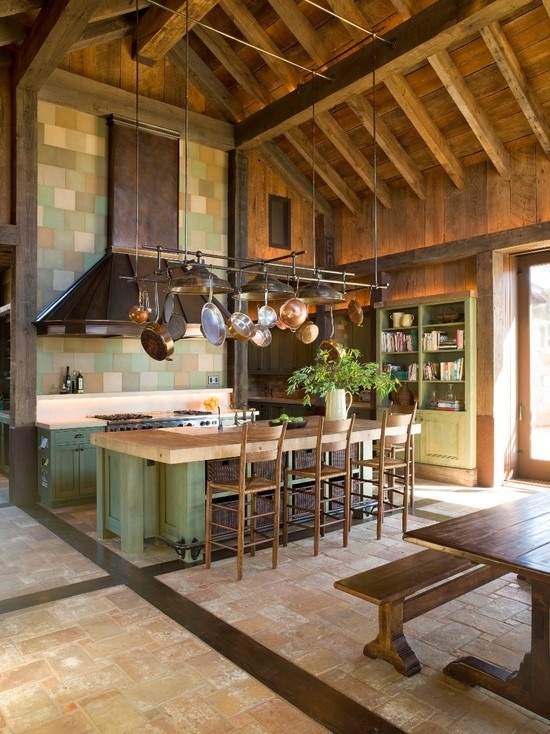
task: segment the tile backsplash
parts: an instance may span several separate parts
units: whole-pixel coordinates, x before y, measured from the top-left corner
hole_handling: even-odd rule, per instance
[[[39,142],[38,154],[38,306],[41,311],[62,295],[77,279],[103,256],[107,247],[107,143],[108,129],[106,119],[40,101],[38,105]],[[225,348],[214,347],[204,339],[184,339],[176,343],[172,361],[155,362],[144,352],[139,339],[114,337],[104,338],[51,337],[38,337],[37,352],[37,393],[41,395],[58,393],[67,367],[84,373],[84,392],[103,393],[206,388],[208,374],[218,374],[220,387],[226,385]],[[227,157],[225,153],[192,143],[189,147],[189,167],[187,224],[189,240],[193,242],[193,250],[223,254],[227,254]],[[185,218],[183,177],[180,175],[180,241],[182,241]],[[180,172],[185,170],[184,161],[180,161]]]

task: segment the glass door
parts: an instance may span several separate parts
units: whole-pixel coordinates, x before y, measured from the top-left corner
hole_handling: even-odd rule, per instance
[[[518,478],[550,482],[550,251],[518,257],[518,399]]]

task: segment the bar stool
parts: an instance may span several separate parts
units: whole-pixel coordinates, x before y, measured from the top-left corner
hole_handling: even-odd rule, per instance
[[[410,470],[409,505],[410,510],[414,510],[415,469],[415,464],[414,435],[411,433]],[[416,401],[411,404],[401,404],[390,400],[388,407],[389,414],[398,414],[398,413],[410,415],[412,413],[416,413],[417,407],[417,403]],[[396,445],[393,450],[392,455],[394,459],[400,452],[403,456],[403,446]]]
[[[205,503],[205,568],[211,567],[212,547],[222,548],[237,553],[237,580],[242,580],[244,553],[249,549],[251,557],[255,555],[256,546],[270,542],[272,549],[272,569],[277,568],[280,520],[280,501],[283,446],[286,429],[286,422],[274,428],[245,423],[242,428],[241,447],[237,479],[223,481],[213,480],[207,481]],[[252,450],[250,444],[260,442],[259,448]],[[215,502],[215,495],[223,498],[224,502]]]
[[[416,405],[411,413],[391,413],[387,410],[383,414],[380,440],[373,450],[376,455],[372,459],[350,460],[350,471],[352,475],[350,494],[350,515],[355,510],[360,510],[366,514],[376,516],[377,524],[377,539],[381,538],[383,518],[385,514],[402,511],[402,530],[406,532],[407,526],[411,481],[414,474],[414,458],[412,452],[412,427],[416,413]],[[403,433],[396,435],[387,435],[387,428],[402,427]],[[401,496],[402,501],[399,505],[395,500],[394,494]],[[365,493],[365,486],[375,490],[373,494]],[[365,474],[365,469],[370,470],[371,476]]]
[[[320,539],[330,525],[343,524],[343,547],[347,546],[349,526],[350,460],[350,450],[355,414],[350,418],[339,421],[326,421],[324,417],[319,417],[315,450],[306,466],[291,466],[286,468],[283,493],[283,545],[287,546],[289,525],[295,525],[313,530],[314,555],[318,555]],[[345,458],[340,466],[330,463],[331,453],[344,451]],[[328,453],[329,463],[325,462],[325,458]]]

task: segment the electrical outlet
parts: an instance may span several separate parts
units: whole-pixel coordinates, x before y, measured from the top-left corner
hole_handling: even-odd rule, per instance
[[[219,375],[208,375],[208,385],[218,385],[219,383]]]

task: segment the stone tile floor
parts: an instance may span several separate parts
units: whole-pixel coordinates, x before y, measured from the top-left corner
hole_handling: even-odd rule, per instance
[[[406,634],[423,665],[421,673],[406,680],[387,663],[363,657],[362,646],[376,634],[376,608],[333,589],[333,580],[418,550],[401,539],[400,517],[386,520],[383,539],[376,542],[372,522],[353,527],[348,549],[341,548],[341,533],[331,533],[322,541],[320,556],[312,557],[310,539],[296,541],[281,549],[279,567],[273,572],[268,551],[246,559],[243,581],[235,582],[235,558],[217,561],[209,572],[201,565],[158,576],[162,583],[206,609],[254,639],[411,734],[540,734],[550,731],[549,722],[478,688],[470,689],[442,674],[444,665],[459,654],[469,653],[514,668],[529,643],[529,591],[514,575],[506,576],[406,624]],[[100,732],[265,733],[292,730],[298,734],[324,732],[323,728],[124,586],[120,585],[4,613],[0,617],[0,733]],[[19,509],[5,505],[0,508],[0,599],[13,599],[33,591],[100,577],[105,573]],[[417,488],[418,511],[409,526],[428,523],[522,495],[523,489],[478,490],[423,484]],[[151,544],[133,562],[139,568],[175,558],[173,550]],[[93,537],[93,508],[71,509],[60,513]],[[0,503],[8,498],[0,486]]]

